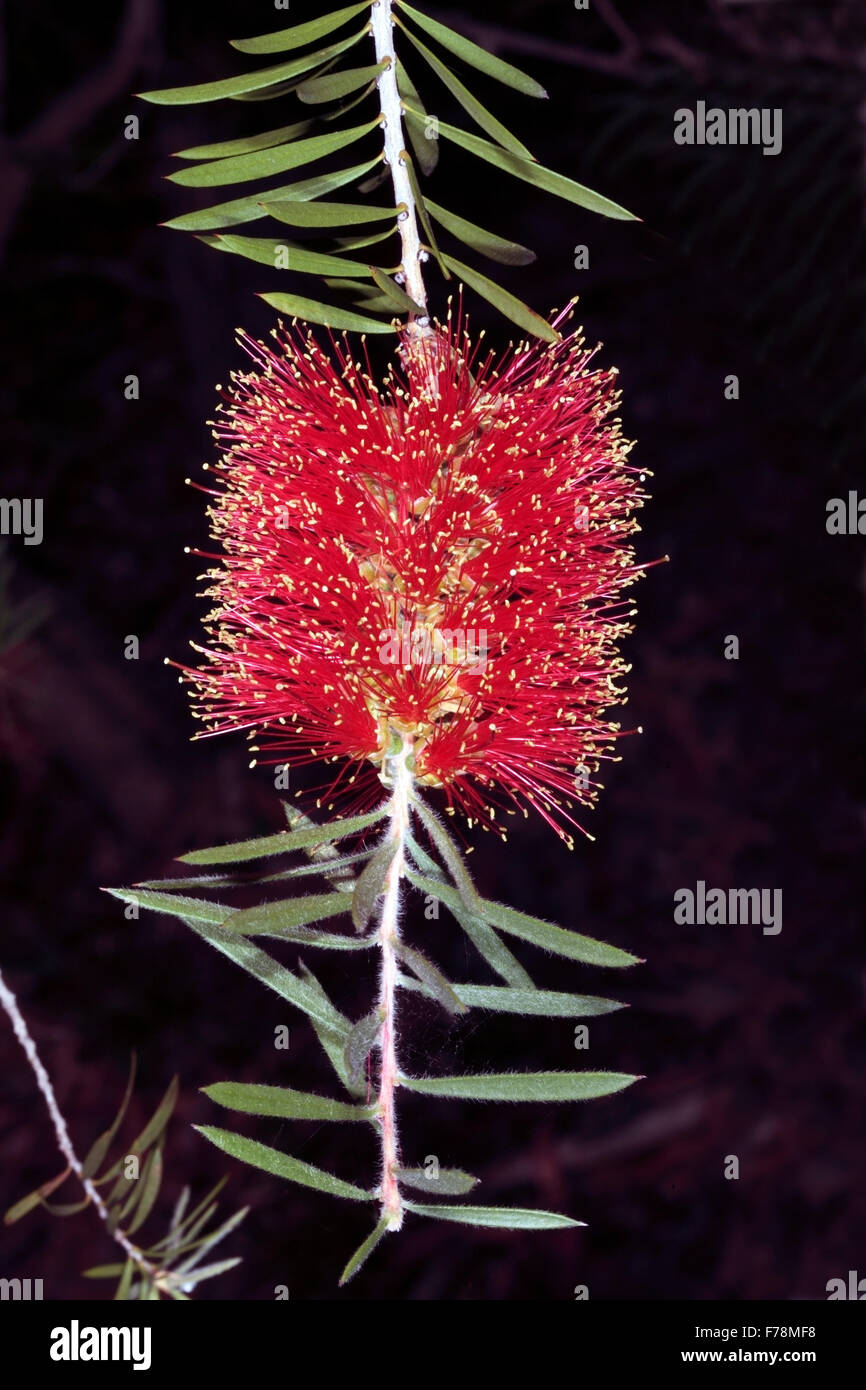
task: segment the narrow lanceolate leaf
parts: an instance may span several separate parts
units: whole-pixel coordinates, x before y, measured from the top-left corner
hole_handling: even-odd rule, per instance
[[[365,931],[373,915],[378,897],[385,891],[387,877],[396,853],[397,840],[390,837],[379,846],[358,878],[352,898],[351,912],[356,932],[360,933]]]
[[[401,61],[397,58],[397,82],[399,95],[409,104],[405,110],[406,126],[409,139],[422,172],[426,175],[430,174],[437,165],[439,154],[438,140],[427,135],[428,117],[420,97],[409,75]]]
[[[264,201],[293,200],[300,201],[311,200],[333,191],[363,176],[376,165],[381,163],[381,154],[377,154],[374,158],[366,162],[340,170],[320,175],[279,188],[258,192],[173,218],[163,224],[166,228],[198,232],[213,230],[232,225],[240,225],[267,217]]]
[[[420,188],[413,162],[407,151],[403,157],[411,188],[420,220],[431,249],[441,273],[446,280],[451,280],[451,274],[442,258],[433,226],[426,205],[425,199]]]
[[[369,0],[343,8],[317,19],[307,21],[279,31],[249,38],[229,41],[235,49],[248,54],[263,54],[286,51],[305,45],[325,36],[369,8]]]
[[[257,238],[231,234],[215,234],[211,241],[217,248],[231,252],[272,268],[284,269],[296,273],[322,275],[339,275],[365,279],[370,277],[370,270],[366,265],[328,253],[315,252],[297,247],[277,238]]]
[[[561,336],[549,323],[518,298],[479,272],[453,257],[444,254],[445,263],[454,271],[473,289],[497,308],[503,315],[534,336],[552,343],[558,342]]]
[[[110,889],[104,890],[122,901],[144,908],[189,920],[201,921],[205,923],[220,924],[232,915],[233,909],[218,903],[177,894],[159,892],[142,889]]]
[[[361,1080],[355,1082],[350,1075],[345,1056],[345,1046],[352,1026],[348,1020],[338,1013],[318,980],[301,960],[299,967],[303,980],[316,998],[340,1020],[340,1025],[336,1028],[333,1023],[327,1025],[312,1017],[311,1022],[317,1038],[341,1083],[354,1096],[364,1096],[365,1088]]]
[[[512,65],[500,59],[454,30],[432,19],[400,0],[399,11],[411,17],[417,26],[465,62],[502,83],[526,95],[544,99],[548,94],[543,87],[531,77]]]
[[[381,268],[370,266],[369,272],[373,280],[387,299],[400,313],[423,314],[424,310]]]
[[[230,78],[175,88],[139,93],[140,97],[155,104],[170,105],[198,104],[255,92],[301,75],[346,51],[367,33],[366,27],[348,38],[317,51],[287,62],[258,69]]]
[[[410,846],[411,857],[432,874],[427,878],[407,869],[404,876],[420,891],[444,904],[472,942],[476,949],[495,972],[511,986],[529,990],[534,988],[533,981],[527,972],[490,925],[481,917],[477,917],[466,910],[456,889],[444,882],[438,874],[432,875],[437,866],[425,855],[423,860],[418,858],[423,852],[413,842]]]
[[[386,322],[299,296],[277,293],[260,295],[263,300],[279,312],[306,322],[318,324],[339,331],[370,333],[390,333],[395,331],[392,322]]]
[[[325,133],[256,152],[208,162],[181,170],[169,176],[170,181],[189,187],[214,187],[273,176],[319,159],[360,139],[379,123],[378,117],[371,121],[344,131]]]
[[[310,1017],[314,1024],[318,1024],[343,1037],[348,1029],[348,1020],[336,1010],[323,993],[321,986],[317,989],[307,981],[300,979],[252,942],[225,929],[186,918],[188,925],[205,940],[287,1001],[293,1004]]]
[[[398,214],[406,208],[404,204],[394,207],[379,207],[336,202],[324,203],[283,199],[272,201],[269,197],[263,205],[267,214],[287,225],[309,228],[343,227],[385,220],[396,221]]]
[[[255,135],[204,145],[192,147],[176,152],[174,157],[189,160],[208,160],[250,153],[285,143],[307,132],[314,123],[311,119],[288,125]]]
[[[383,232],[363,236],[346,238],[338,238],[336,242],[337,246],[341,252],[350,251],[367,247],[371,245],[380,243],[396,234],[397,228],[396,224],[389,227]],[[356,293],[359,287],[356,283],[352,288]],[[342,282],[346,285],[350,282]]]
[[[362,1018],[351,1028],[344,1046],[344,1058],[351,1088],[358,1089],[362,1086],[367,1059],[377,1041],[382,1027],[383,1019],[379,1008],[374,1008],[370,1013]]]
[[[63,1184],[70,1175],[71,1170],[67,1168],[54,1178],[45,1182],[37,1189],[18,1201],[7,1210],[3,1218],[3,1224],[7,1226],[12,1225],[32,1210],[40,1206],[49,1195]]]
[[[452,989],[466,1006],[524,1015],[570,1017],[600,1016],[628,1006],[620,1002],[598,997],[536,989],[525,990],[495,986],[482,986],[467,984],[455,984]]]
[[[468,1005],[461,1000],[454,988],[435,966],[419,951],[401,942],[395,942],[394,949],[399,958],[426,987],[428,992],[450,1013],[459,1014],[468,1012]]]
[[[157,1146],[150,1154],[144,1171],[136,1184],[139,1193],[132,1220],[125,1227],[126,1235],[133,1235],[144,1223],[155,1205],[161,1184],[163,1173],[163,1163],[161,1147]]]
[[[327,1172],[251,1139],[212,1126],[193,1126],[207,1139],[230,1156],[278,1177],[336,1196],[359,1201],[368,1201],[372,1199],[370,1193]]]
[[[484,131],[505,148],[527,159],[533,159],[532,152],[500,122],[466,87],[431,50],[418,39],[406,26],[402,26],[404,31],[443,83],[467,112]]]
[[[99,1136],[90,1149],[82,1164],[82,1172],[85,1177],[94,1178],[98,1172],[108,1152],[110,1146],[125,1116],[134,1087],[136,1068],[135,1054],[132,1055],[127,1083],[120,1107],[109,1129]]]
[[[268,1085],[221,1082],[202,1088],[205,1095],[218,1104],[238,1112],[262,1116],[296,1119],[342,1121],[352,1122],[368,1120],[373,1112],[371,1108],[350,1104],[314,1094],[303,1093],[289,1088]]]
[[[426,202],[427,209],[439,223],[460,240],[478,252],[500,263],[510,265],[524,265],[532,263],[536,258],[535,253],[526,247],[490,232],[445,209],[427,197]]]
[[[553,1212],[528,1209],[467,1206],[423,1205],[409,1201],[405,1203],[407,1209],[423,1216],[480,1227],[519,1230],[549,1230],[583,1226],[587,1224]]]
[[[432,1194],[436,1193],[445,1196],[463,1196],[477,1186],[479,1179],[471,1174],[459,1169],[439,1169],[434,1177],[424,1168],[404,1168],[396,1171],[395,1176],[400,1183]]]
[[[593,1099],[622,1090],[640,1078],[635,1075],[611,1072],[540,1072],[469,1075],[434,1078],[401,1078],[401,1085],[410,1091],[431,1095],[483,1101],[508,1101],[561,1102]]]
[[[179,862],[206,865],[242,862],[308,848],[342,839],[366,829],[382,820],[387,813],[387,805],[362,815],[334,820],[323,826],[310,825],[296,831],[281,832],[272,835],[194,851],[179,857]]]
[[[381,1220],[372,1232],[350,1258],[342,1272],[339,1281],[340,1287],[348,1283],[360,1269],[386,1234],[388,1230],[388,1222],[386,1218]]]
[[[245,935],[266,935],[285,936],[293,940],[293,932],[300,927],[348,912],[349,908],[347,896],[338,892],[311,894],[276,902],[263,904],[233,912],[224,924],[228,930]]]
[[[471,133],[440,121],[439,128],[440,133],[461,147],[503,170],[535,186],[575,204],[607,217],[622,220],[640,220],[623,207],[582,185],[535,162],[525,159]]]
[[[443,860],[465,907],[471,912],[477,915],[482,915],[481,900],[466,868],[460,851],[451,839],[441,822],[419,797],[413,795],[411,804]]]
[[[622,950],[595,939],[568,930],[515,910],[505,905],[488,900],[483,901],[483,916],[494,926],[544,949],[569,958],[598,966],[621,968],[638,964],[638,958]]]
[[[371,84],[388,63],[388,59],[379,64],[375,64],[313,77],[302,82],[297,89],[298,98],[306,104],[318,104],[343,97]]]

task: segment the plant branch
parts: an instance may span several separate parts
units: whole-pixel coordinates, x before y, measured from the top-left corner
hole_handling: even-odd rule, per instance
[[[382,1017],[380,1040],[381,1056],[378,1111],[381,1134],[382,1182],[381,1190],[382,1216],[389,1230],[400,1230],[403,1218],[402,1200],[396,1175],[399,1159],[395,1106],[395,1092],[399,1076],[396,1052],[395,1013],[398,966],[395,944],[399,938],[399,888],[405,860],[405,839],[408,828],[409,804],[412,777],[406,763],[412,745],[405,740],[401,752],[389,760],[388,769],[393,787],[389,833],[397,846],[386,879],[379,933],[381,952],[381,977],[379,1006]]]
[[[402,108],[397,83],[392,10],[392,0],[374,0],[371,11],[371,22],[377,62],[390,61],[378,77],[377,85],[381,112],[384,124],[384,158],[389,167],[396,205],[404,204],[406,209],[398,214],[398,228],[401,239],[401,262],[406,292],[425,312],[421,315],[410,315],[406,326],[410,336],[427,337],[431,331],[426,311],[427,301],[422,271],[422,250],[419,235],[415,200],[404,156],[405,152],[402,123]]]
[[[141,1250],[130,1241],[123,1231],[118,1228],[112,1230],[110,1214],[96,1186],[86,1175],[72,1143],[65,1120],[60,1110],[51,1081],[40,1058],[34,1041],[28,1030],[14,995],[9,989],[0,971],[0,1003],[10,1019],[15,1035],[25,1053],[47,1106],[59,1148],[70,1170],[74,1173],[112,1238],[142,1273],[159,1286],[161,1271],[149,1262]]]

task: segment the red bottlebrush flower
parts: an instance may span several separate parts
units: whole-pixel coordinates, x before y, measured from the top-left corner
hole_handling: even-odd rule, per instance
[[[616,416],[615,370],[596,370],[578,333],[552,345],[521,345],[500,362],[480,356],[449,316],[448,325],[420,343],[403,341],[402,362],[380,387],[344,343],[328,353],[302,328],[278,337],[278,351],[243,338],[258,370],[234,377],[215,435],[224,452],[216,467],[223,486],[210,510],[214,534],[226,551],[206,577],[216,606],[205,623],[214,645],[198,648],[207,664],[184,673],[196,690],[195,711],[212,732],[253,729],[270,762],[350,759],[334,787],[366,763],[371,772],[409,739],[413,774],[488,828],[500,829],[495,807],[530,804],[563,835],[573,800],[591,804],[597,791],[591,779],[620,729],[604,713],[623,700],[618,642],[631,628],[623,592],[640,573],[629,542],[644,495]]]

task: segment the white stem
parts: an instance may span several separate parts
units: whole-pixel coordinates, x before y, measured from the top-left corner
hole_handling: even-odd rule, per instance
[[[378,1109],[381,1138],[382,1183],[381,1188],[382,1216],[390,1230],[400,1230],[403,1218],[403,1207],[396,1171],[400,1166],[395,1107],[395,1093],[399,1076],[396,1051],[396,996],[398,972],[394,945],[399,939],[399,888],[405,860],[405,838],[408,827],[408,804],[412,781],[406,762],[411,746],[406,742],[401,753],[390,762],[393,784],[389,833],[397,846],[387,876],[379,932],[381,967],[379,1007],[382,1017],[380,1040],[381,1056]]]
[[[10,1019],[16,1037],[21,1044],[47,1106],[59,1148],[71,1171],[75,1174],[101,1219],[108,1227],[110,1222],[109,1212],[97,1188],[85,1174],[72,1144],[64,1118],[59,1108],[50,1079],[42,1063],[13,993],[9,990],[0,972],[0,1003]],[[139,1269],[157,1283],[161,1272],[148,1261],[141,1251],[117,1228],[113,1231],[108,1228],[112,1237]]]
[[[401,259],[406,292],[425,311],[423,315],[409,317],[407,328],[412,335],[425,336],[431,331],[426,313],[427,301],[421,266],[422,251],[419,234],[415,201],[404,156],[405,150],[402,125],[402,109],[397,83],[391,0],[374,0],[371,11],[371,23],[377,61],[391,60],[378,77],[377,83],[381,113],[384,119],[384,157],[389,166],[396,205],[404,204],[406,210],[399,215],[398,228],[401,239]]]

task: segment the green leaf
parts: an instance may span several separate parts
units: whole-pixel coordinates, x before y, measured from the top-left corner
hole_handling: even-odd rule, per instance
[[[174,88],[138,93],[139,98],[161,105],[185,105],[202,103],[252,93],[300,75],[348,50],[367,33],[366,27],[348,38],[327,47],[287,62],[262,68],[233,77],[220,80]]]
[[[517,911],[506,905],[483,899],[483,916],[494,926],[544,949],[569,958],[598,966],[620,968],[631,966],[638,963],[638,958],[618,948]]]
[[[345,1046],[351,1030],[349,1020],[338,1014],[341,1021],[340,1026],[326,1025],[315,1019],[310,1019],[318,1040],[341,1082],[351,1094],[357,1097],[365,1096],[366,1088],[361,1080],[355,1080],[351,1077],[345,1056]],[[303,962],[299,962],[299,968],[309,988],[325,1007],[337,1012],[318,980]]]
[[[145,1168],[137,1184],[140,1196],[134,1210],[134,1216],[131,1222],[125,1229],[126,1235],[132,1235],[142,1226],[151,1212],[158,1196],[163,1174],[163,1163],[161,1146],[157,1146],[149,1155]]]
[[[405,1168],[396,1170],[395,1176],[400,1183],[431,1193],[440,1193],[446,1196],[457,1196],[466,1194],[480,1182],[478,1178],[460,1169],[439,1169],[438,1174],[435,1178],[429,1175],[425,1168]]]
[[[562,336],[544,319],[523,302],[490,279],[457,259],[446,254],[443,258],[448,267],[464,279],[469,286],[495,306],[506,317],[528,332],[545,341],[556,344]]]
[[[339,331],[367,333],[391,333],[395,331],[392,323],[370,318],[363,315],[298,296],[281,293],[261,294],[261,299],[282,313],[309,323],[315,323]]]
[[[194,1126],[203,1136],[228,1155],[275,1176],[336,1196],[358,1201],[372,1201],[372,1194],[327,1172],[251,1139],[212,1126]]]
[[[369,272],[375,283],[386,297],[400,312],[418,315],[425,314],[424,308],[418,304],[381,268],[370,266]]]
[[[247,1114],[292,1119],[343,1121],[368,1121],[373,1112],[372,1108],[349,1104],[318,1095],[300,1092],[289,1088],[269,1085],[222,1082],[201,1088],[204,1094],[219,1105]]]
[[[356,933],[365,931],[373,915],[378,897],[385,891],[387,878],[397,850],[397,840],[390,835],[377,849],[358,878],[352,898],[352,917]]]
[[[388,64],[389,60],[385,59],[380,63],[309,78],[299,85],[297,92],[299,99],[306,104],[317,104],[340,98],[355,92],[360,88],[371,85]]]
[[[374,120],[352,128],[318,135],[256,152],[208,162],[178,171],[168,176],[170,181],[189,187],[213,187],[270,177],[312,162],[361,139],[379,123],[378,115]]]
[[[431,1095],[483,1101],[515,1101],[550,1102],[588,1100],[611,1094],[623,1089],[640,1078],[634,1075],[612,1072],[540,1072],[469,1075],[434,1078],[401,1078],[401,1085],[410,1091]]]
[[[367,1059],[377,1042],[383,1023],[381,1010],[377,1006],[369,1014],[364,1016],[351,1028],[344,1046],[344,1057],[349,1081],[353,1089],[358,1090],[362,1087]]]
[[[367,247],[371,245],[380,243],[395,235],[397,231],[396,225],[388,227],[385,231],[360,237],[344,238],[338,238],[336,244],[340,251],[350,251]],[[343,281],[343,285],[349,285],[357,292],[359,288],[358,284],[351,285],[351,282]],[[371,288],[366,286],[360,285],[361,290]]]
[[[598,997],[536,989],[521,989],[465,984],[455,984],[453,988],[459,999],[467,1006],[528,1016],[588,1017],[603,1015],[627,1007],[624,1003]]]
[[[553,1212],[532,1209],[465,1206],[423,1205],[406,1201],[405,1208],[423,1216],[480,1227],[519,1230],[535,1229],[540,1230],[579,1227],[587,1224]]]
[[[602,215],[621,220],[641,220],[621,206],[584,186],[535,162],[524,159],[488,141],[440,121],[439,132],[461,147],[503,170],[533,185],[568,201]]]
[[[189,920],[194,920],[214,924],[221,924],[233,914],[233,909],[221,904],[187,896],[146,890],[118,889],[109,888],[103,890],[122,901],[144,908]]]
[[[176,1104],[179,1090],[179,1078],[175,1075],[172,1079],[156,1111],[128,1150],[128,1154],[141,1155],[163,1136]],[[115,1168],[120,1169],[120,1163]]]
[[[268,214],[284,224],[308,228],[342,227],[384,220],[395,221],[399,212],[405,209],[405,203],[395,207],[380,207],[359,205],[347,203],[320,203],[285,199],[274,201],[269,200],[262,204]]]
[[[403,0],[399,0],[399,10],[412,18],[417,26],[465,62],[502,83],[527,95],[538,98],[547,98],[547,92],[537,81],[510,64],[496,57],[464,36],[413,8]]]
[[[442,881],[438,873],[435,878],[423,877],[407,869],[404,874],[414,886],[424,893],[444,903],[478,951],[494,971],[512,987],[532,990],[534,986],[532,979],[491,926],[482,918],[468,912],[464,907],[457,890]],[[412,857],[424,867],[431,866],[435,872],[436,867],[432,860],[418,858],[424,852],[412,842],[409,847]]]
[[[223,928],[187,919],[187,924],[205,940],[283,998],[303,1011],[312,1021],[339,1035],[348,1031],[348,1021],[330,1003],[319,986],[317,990],[307,981],[302,980],[245,937],[239,936]]]
[[[299,201],[311,200],[342,187],[365,174],[383,159],[380,153],[372,159],[361,164],[324,174],[279,188],[258,192],[173,218],[161,225],[174,230],[207,231],[261,219],[266,216],[265,202],[293,199]]]
[[[135,1272],[135,1266],[132,1260],[128,1259],[123,1267],[121,1277],[113,1301],[127,1301],[129,1295],[133,1277]]]
[[[179,857],[179,862],[204,865],[241,862],[314,847],[342,839],[366,829],[382,820],[387,813],[387,804],[374,811],[352,817],[337,819],[321,826],[312,824],[297,831],[280,832],[273,835],[195,851]]]
[[[84,1177],[92,1178],[96,1175],[121,1124],[126,1113],[134,1085],[136,1069],[136,1061],[134,1053],[131,1059],[128,1079],[120,1107],[110,1128],[97,1138],[81,1165]]]
[[[311,128],[314,122],[309,119],[287,126],[281,127],[255,135],[192,147],[176,152],[174,158],[190,160],[208,160],[249,153],[285,143],[305,133]]]
[[[419,951],[399,941],[394,944],[394,950],[400,960],[412,970],[419,980],[423,982],[430,994],[450,1013],[459,1014],[468,1012],[468,1008],[458,995],[454,988],[439,970]]]
[[[427,209],[425,200],[418,183],[416,172],[411,158],[404,151],[403,159],[420,220],[441,273],[446,280],[451,280],[451,274],[442,258],[433,226]]]
[[[502,146],[527,159],[533,160],[532,152],[500,122],[466,87],[429,48],[418,39],[405,25],[400,25],[407,36],[451,93],[482,129]]]
[[[67,1168],[54,1178],[45,1182],[38,1188],[17,1202],[7,1210],[3,1218],[3,1224],[9,1226],[15,1223],[32,1210],[43,1204],[45,1199],[65,1182],[71,1173],[71,1169]]]
[[[396,76],[399,95],[410,104],[404,111],[407,132],[420,168],[425,175],[429,175],[437,165],[439,156],[439,147],[437,139],[430,138],[425,134],[428,117],[420,97],[409,75],[400,59],[397,59]]]
[[[227,929],[245,935],[273,935],[296,940],[294,933],[298,928],[349,912],[348,897],[340,891],[320,894],[310,894],[295,898],[262,904],[233,912],[224,924]]]
[[[411,804],[443,860],[450,874],[464,905],[470,913],[482,916],[482,901],[476,890],[463,861],[463,857],[440,821],[418,796],[412,795]]]
[[[286,51],[299,47],[325,36],[365,10],[369,9],[369,0],[363,3],[345,7],[325,16],[296,25],[283,30],[250,38],[230,41],[233,47],[246,54],[263,54]]]
[[[241,1263],[241,1257],[233,1257],[196,1269],[189,1273],[184,1273],[182,1277],[183,1289],[188,1290],[205,1280],[223,1273]]]
[[[294,273],[325,275],[340,275],[365,279],[370,277],[370,269],[364,264],[330,254],[306,250],[292,245],[278,238],[256,238],[230,234],[215,234],[211,242],[220,248],[273,268],[284,269]],[[278,266],[277,260],[281,252],[287,252],[287,266]]]
[[[372,1232],[350,1258],[340,1276],[339,1285],[341,1287],[350,1281],[363,1265],[388,1231],[388,1223],[387,1218],[383,1218]]]
[[[460,240],[488,258],[507,265],[525,265],[536,261],[535,253],[519,244],[485,230],[457,215],[448,211],[428,198],[425,203],[429,211],[438,222]]]

